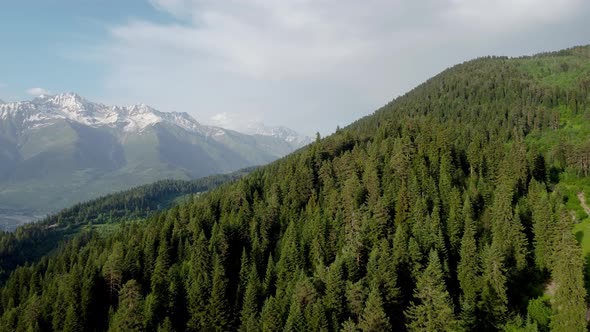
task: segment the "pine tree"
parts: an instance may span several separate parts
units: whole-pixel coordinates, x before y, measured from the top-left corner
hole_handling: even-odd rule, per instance
[[[316,331],[321,332],[326,332],[330,331],[329,324],[326,314],[324,305],[321,301],[317,301],[312,304],[306,307],[305,313],[307,324],[308,330]]]
[[[387,240],[383,239],[372,251],[367,264],[367,276],[368,284],[374,285],[380,289],[380,293],[382,297],[384,309],[389,313],[392,314],[398,309],[397,306],[400,292],[397,286],[397,276],[392,251]]]
[[[377,286],[375,284],[372,288],[359,321],[359,328],[364,332],[371,332],[388,331],[392,329],[389,320],[384,310],[382,300]]]
[[[120,288],[122,280],[123,268],[123,253],[122,244],[118,241],[113,247],[111,253],[108,258],[103,267],[103,272],[108,285],[109,292],[109,296],[113,299],[118,292]]]
[[[337,258],[335,262],[329,267],[326,283],[325,295],[323,299],[325,308],[329,317],[332,326],[338,326],[343,317],[345,309],[345,290],[346,284],[344,278],[344,274],[342,261]]]
[[[584,262],[582,256],[582,251],[571,232],[571,227],[568,221],[569,217],[566,212],[562,212],[556,234],[552,263],[552,278],[556,285],[553,307],[554,314],[551,320],[551,328],[555,331],[586,331],[586,302],[585,304],[586,291],[584,288]]]
[[[174,330],[172,326],[172,323],[169,317],[166,317],[163,322],[162,324],[158,325],[157,332],[174,332]]]
[[[221,263],[219,257],[215,256],[214,261],[212,279],[212,286],[209,304],[207,309],[208,317],[208,325],[211,330],[216,331],[227,331],[230,321],[230,313],[227,302],[227,280],[225,274],[224,268]]]
[[[551,227],[553,223],[553,214],[549,200],[546,193],[537,194],[536,191],[529,190],[530,194],[529,195],[533,200],[533,212],[532,210],[534,240],[535,260],[536,264],[539,269],[549,269],[550,265],[551,247]],[[534,188],[532,183],[530,187]]]
[[[275,271],[275,266],[272,254],[268,256],[268,258],[266,266],[266,270],[262,287],[263,292],[266,296],[270,296],[274,291],[276,278]]]
[[[281,331],[283,327],[283,321],[281,317],[280,310],[277,302],[275,298],[271,296],[266,301],[262,309],[261,318],[260,322],[262,331],[267,332]]]
[[[480,266],[475,237],[475,230],[473,222],[469,216],[466,216],[464,234],[461,242],[460,259],[457,269],[457,275],[462,293],[461,300],[461,316],[464,326],[468,329],[473,329],[475,322],[475,312],[478,294],[480,290],[479,279]]]
[[[210,268],[210,259],[208,249],[208,244],[204,233],[200,232],[196,242],[192,249],[192,257],[188,275],[187,286],[187,302],[189,316],[189,320],[186,327],[190,331],[202,331],[207,325],[207,312],[208,300],[210,296],[211,284],[211,279],[208,272]]]
[[[125,284],[121,289],[119,295],[119,302],[118,309],[112,319],[109,331],[117,332],[134,331],[144,331],[145,329],[143,313],[143,304],[140,285],[133,279],[125,283]]]
[[[304,315],[302,311],[301,305],[297,299],[293,297],[290,307],[289,312],[283,331],[286,332],[302,332],[307,331],[307,324]]]
[[[260,283],[257,271],[255,265],[252,265],[250,273],[248,277],[240,318],[241,324],[240,331],[255,331],[259,330],[258,321],[258,299],[260,291]]]
[[[405,313],[408,321],[407,328],[412,331],[452,331],[457,330],[458,324],[454,315],[452,302],[449,294],[445,286],[442,268],[437,251],[431,250],[429,257],[429,261],[428,265],[419,278],[415,289],[414,296],[417,301],[412,303]]]
[[[481,295],[481,300],[479,305],[480,309],[484,314],[484,322],[490,329],[498,328],[502,325],[506,318],[508,300],[506,292],[506,283],[507,279],[504,264],[504,258],[499,249],[492,245],[486,248],[482,254],[482,266],[484,267],[481,279],[482,290]]]
[[[71,304],[66,312],[66,315],[64,321],[63,332],[75,332],[82,331],[82,325],[79,321],[80,316],[77,312],[76,306],[73,304]]]

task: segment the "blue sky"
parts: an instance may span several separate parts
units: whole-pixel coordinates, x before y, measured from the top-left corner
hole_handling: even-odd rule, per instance
[[[93,96],[101,89],[101,80],[104,67],[97,63],[76,54],[97,44],[105,43],[109,37],[108,26],[126,21],[133,17],[141,17],[156,20],[162,20],[163,14],[146,1],[139,0],[15,0],[7,0],[0,3],[0,39],[3,45],[0,55],[0,98],[7,100],[20,100],[32,98],[25,92],[34,87],[42,87],[53,92],[58,92],[74,90],[84,95]]]
[[[142,102],[164,111],[186,111],[202,122],[234,127],[240,123],[255,119],[271,125],[286,125],[306,134],[329,133],[338,125],[343,126],[367,114],[447,67],[478,56],[493,55],[513,56],[560,49],[582,44],[590,44],[590,1],[583,0],[194,0],[6,0],[0,4],[0,99],[11,101],[28,99],[41,92],[57,93],[69,91],[76,92],[91,100],[108,104],[130,104]]]

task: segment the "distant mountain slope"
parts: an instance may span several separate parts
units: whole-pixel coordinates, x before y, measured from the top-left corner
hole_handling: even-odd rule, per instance
[[[217,127],[202,125],[186,113],[170,112],[161,112],[142,104],[125,107],[111,106],[90,102],[72,92],[53,96],[41,96],[31,101],[0,104],[0,221],[18,223],[18,219],[49,213],[77,202],[90,199],[104,194],[161,179],[192,179],[212,174],[229,172],[245,167],[264,164],[287,154],[301,146],[280,137],[264,135],[249,135]]]

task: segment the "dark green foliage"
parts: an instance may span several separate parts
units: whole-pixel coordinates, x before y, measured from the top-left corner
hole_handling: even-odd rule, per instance
[[[459,284],[461,289],[460,301],[461,309],[461,316],[463,324],[467,329],[472,329],[475,325],[477,303],[479,294],[481,290],[480,279],[480,266],[477,247],[475,240],[475,228],[470,216],[470,203],[467,199],[465,203],[464,213],[468,215],[465,220],[465,229],[461,243],[460,258],[457,271]]]
[[[391,324],[390,326],[389,320],[384,310],[379,290],[375,285],[371,291],[368,298],[364,309],[358,325],[360,329],[364,332],[371,332],[386,331],[391,329]]]
[[[406,312],[408,320],[407,326],[410,331],[454,331],[458,329],[458,322],[454,315],[454,311],[450,296],[445,287],[445,283],[443,277],[442,267],[436,249],[430,252],[428,265],[418,280],[416,285],[416,289],[414,295],[416,301],[412,303]]]
[[[114,224],[146,217],[162,209],[170,207],[177,199],[206,191],[235,180],[250,172],[253,168],[248,168],[231,174],[211,176],[191,181],[173,180],[164,180],[106,196],[87,202],[77,204],[70,208],[61,211],[40,221],[17,228],[15,232],[0,232],[0,281],[3,281],[16,266],[35,261],[58,246],[61,241],[82,232],[102,224]]]
[[[566,213],[562,213],[555,233],[554,246],[554,250],[552,262],[552,276],[555,283],[554,314],[551,320],[551,328],[555,331],[583,331],[587,330],[586,323],[586,313],[587,307],[585,302],[586,294],[584,287],[584,270],[581,247],[576,243],[574,236],[569,228],[569,217]]]
[[[552,313],[551,307],[549,301],[546,299],[541,297],[536,299],[530,300],[527,309],[527,314],[529,322],[536,324],[537,328],[541,331],[549,331],[549,327]]]
[[[43,330],[102,331],[106,330],[193,331],[354,331],[415,330],[528,331],[541,330],[575,331],[584,329],[585,295],[581,252],[571,232],[571,218],[562,215],[564,195],[559,189],[560,172],[584,174],[583,154],[570,155],[566,141],[543,139],[562,135],[562,118],[573,112],[586,118],[590,112],[590,79],[585,71],[558,88],[528,68],[538,62],[567,63],[568,71],[550,66],[555,75],[574,75],[577,62],[590,59],[585,48],[521,59],[483,58],[453,67],[361,120],[231,184],[194,197],[161,212],[147,213],[139,203],[139,213],[124,215],[145,218],[143,222],[125,222],[110,232],[74,232],[49,256],[37,248],[48,240],[48,224],[38,224],[2,237],[2,265],[10,275],[0,290],[0,331]],[[78,206],[60,214],[66,225],[79,225],[87,221],[98,222],[96,215],[126,204],[124,195],[105,205]],[[547,284],[556,286],[551,302],[537,300]],[[25,257],[8,257],[25,246],[30,248]]]
[[[109,331],[122,331],[143,331],[145,328],[143,314],[143,302],[140,285],[133,279],[126,283],[120,291],[118,309],[112,318],[112,322]]]

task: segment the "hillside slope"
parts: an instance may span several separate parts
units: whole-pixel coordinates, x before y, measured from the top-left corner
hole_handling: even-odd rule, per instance
[[[19,227],[13,232],[6,232],[0,233],[0,282],[3,282],[16,267],[31,263],[46,255],[56,248],[64,241],[88,232],[95,232],[102,233],[115,231],[123,222],[142,220],[151,215],[192,198],[196,194],[200,194],[226,183],[234,181],[251,172],[255,168],[248,168],[233,173],[206,177],[190,181],[178,180],[162,180],[154,183],[107,195],[90,201],[77,204],[36,222]]]
[[[582,331],[586,329],[583,251],[574,237],[569,198],[587,178],[590,140],[590,46],[523,58],[481,58],[450,68],[365,118],[285,158],[257,170],[242,179],[152,217],[145,223],[130,223],[109,235],[90,235],[74,239],[54,254],[33,265],[16,269],[0,292],[0,327],[4,330],[107,330],[194,331],[209,330],[276,331],[501,330]],[[552,292],[543,293],[548,283]]]

